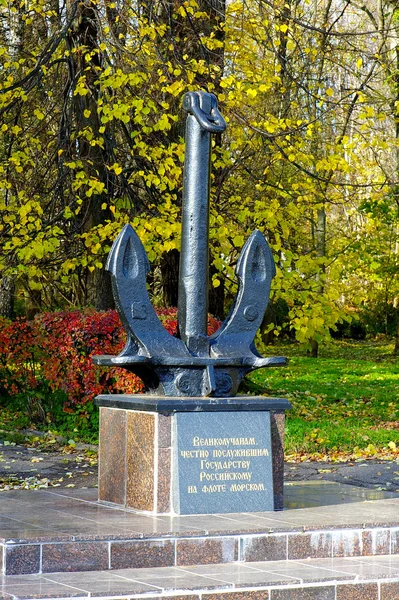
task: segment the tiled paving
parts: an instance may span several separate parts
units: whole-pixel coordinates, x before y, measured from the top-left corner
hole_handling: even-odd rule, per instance
[[[165,598],[216,600],[242,600],[247,599],[266,600],[333,600],[340,598],[344,600],[395,600],[399,589],[399,556],[334,559],[314,559],[310,561],[274,561],[245,564],[225,564],[144,569],[123,569],[116,571],[65,573],[54,573],[46,575],[12,576],[2,578],[2,598],[14,599],[92,597],[123,597],[156,599]]]

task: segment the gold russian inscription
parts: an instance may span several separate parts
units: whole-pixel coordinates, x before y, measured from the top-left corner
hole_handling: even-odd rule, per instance
[[[226,485],[222,485],[218,484],[219,485],[211,485],[207,486],[207,485],[202,486],[201,491],[204,493],[221,493],[226,492]]]
[[[222,449],[212,450],[212,458],[223,458],[250,457],[269,456],[269,450],[266,448],[251,448],[247,449],[228,449],[226,450]]]
[[[230,492],[234,492],[253,491],[264,491],[265,489],[264,485],[261,481],[261,483],[239,484],[231,484],[230,488]]]
[[[223,481],[240,480],[244,480],[251,481],[252,477],[252,472],[231,472],[215,473],[211,473],[204,471],[200,471],[200,481]]]
[[[247,438],[247,437],[221,438],[201,438],[198,436],[193,436],[193,446],[228,446],[232,445],[239,446],[246,446],[257,445],[254,437]]]
[[[180,455],[184,458],[208,458],[209,456],[209,451],[205,450],[181,450]]]
[[[255,437],[249,437],[203,438],[195,435],[192,439],[193,449],[180,451],[180,455],[183,459],[199,461],[199,481],[204,484],[200,489],[202,493],[249,492],[261,492],[265,490],[264,483],[253,483],[253,471],[251,467],[251,460],[239,460],[269,456],[269,449],[256,447],[258,445]],[[197,486],[191,484],[188,488],[188,494],[198,493]],[[239,448],[236,446],[253,446]],[[222,482],[232,482],[227,484]]]
[[[240,469],[249,469],[251,461],[239,461],[241,460],[233,461],[214,461],[200,460],[200,468],[210,470],[217,470]]]

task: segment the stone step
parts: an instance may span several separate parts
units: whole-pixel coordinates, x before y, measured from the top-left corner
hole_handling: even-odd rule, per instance
[[[19,575],[74,571],[102,571],[128,568],[183,567],[191,565],[234,563],[252,563],[260,561],[322,559],[363,556],[399,555],[399,498],[390,497],[375,501],[316,507],[276,512],[245,514],[180,516],[174,517],[145,515],[101,504],[96,501],[96,490],[58,491],[47,490],[27,493],[23,490],[0,494],[0,542],[2,546],[2,569],[4,575]]]
[[[168,597],[178,600],[396,600],[399,596],[399,555],[393,556],[380,555],[371,557],[272,561],[245,563],[201,565],[144,569],[122,569],[111,571],[63,572],[48,574],[5,576],[2,580],[1,598],[5,600],[52,599],[69,598],[134,599],[161,600]]]

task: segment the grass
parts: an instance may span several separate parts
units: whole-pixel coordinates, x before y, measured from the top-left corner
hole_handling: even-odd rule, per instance
[[[285,397],[292,402],[292,410],[287,413],[286,442],[286,453],[294,460],[303,456],[316,458],[331,458],[337,460],[350,457],[375,456],[390,458],[399,456],[396,446],[399,447],[399,360],[392,356],[393,345],[388,340],[357,342],[333,342],[322,348],[318,360],[303,355],[296,344],[269,346],[265,349],[264,355],[289,355],[289,366],[281,369],[267,369],[251,374],[250,380],[255,387],[260,386],[267,395]]]

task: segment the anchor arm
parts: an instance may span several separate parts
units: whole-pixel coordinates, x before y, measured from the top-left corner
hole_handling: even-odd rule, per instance
[[[273,257],[269,245],[260,231],[256,230],[250,235],[243,248],[236,269],[239,280],[239,288],[237,296],[229,315],[220,328],[211,338],[211,356],[218,357],[230,356],[259,357],[253,342],[257,331],[262,321],[269,299],[271,282],[275,274],[275,267]]]

